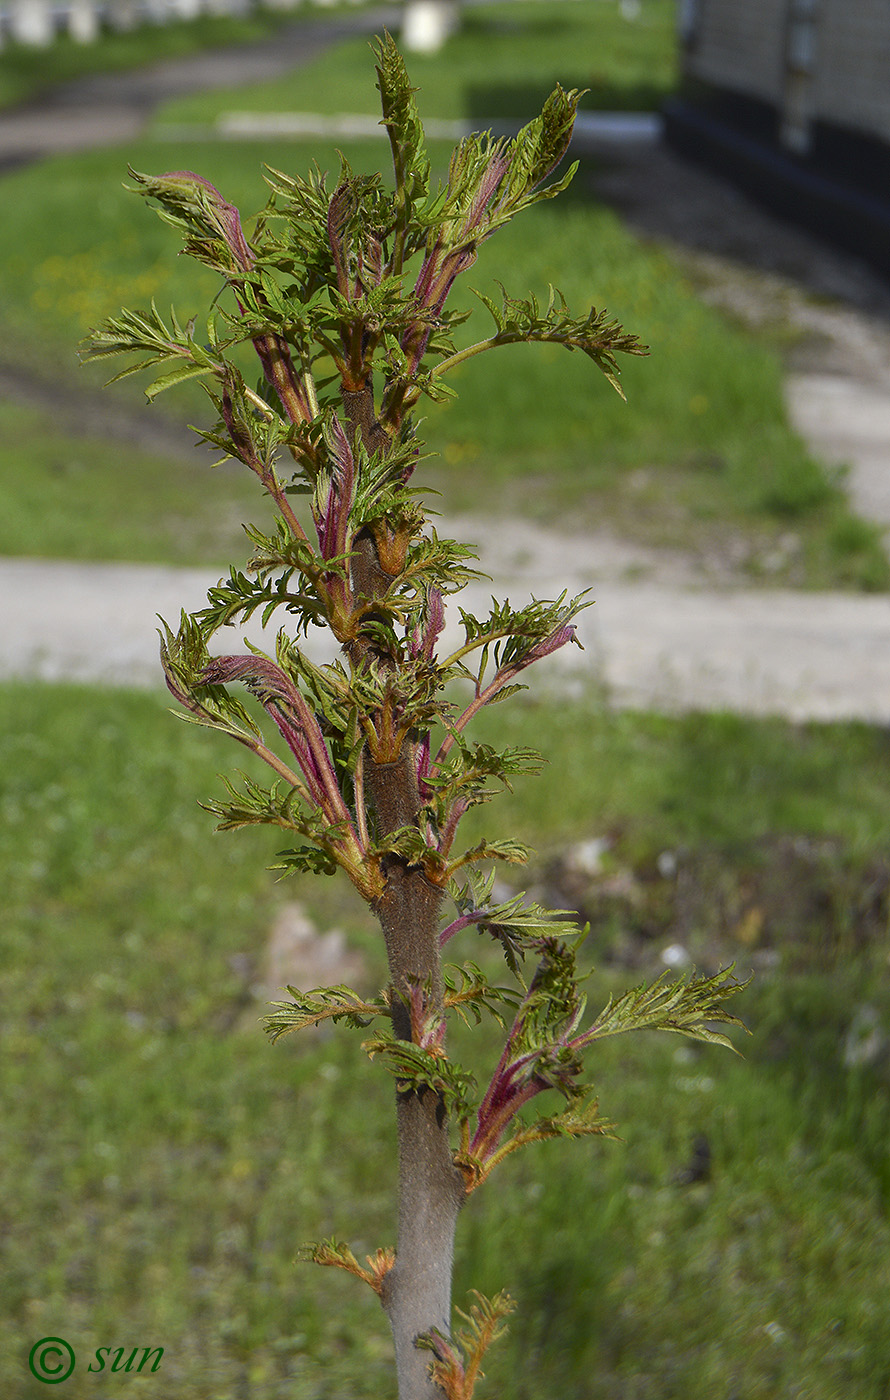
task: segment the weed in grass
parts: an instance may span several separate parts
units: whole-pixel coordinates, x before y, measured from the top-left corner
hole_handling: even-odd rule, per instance
[[[886,554],[883,530],[881,526],[844,511],[833,515],[826,537],[827,551],[834,558],[839,575],[867,591],[883,591],[887,588],[888,576],[885,564]]]
[[[36,312],[61,316],[85,324],[102,315],[109,301],[119,301],[123,295],[134,296],[141,301],[150,301],[160,273],[166,272],[166,263],[160,260],[137,275],[114,276],[113,269],[120,261],[122,250],[119,245],[109,242],[66,256],[56,252],[33,266],[32,307]],[[135,240],[130,240],[130,252],[134,251]]]

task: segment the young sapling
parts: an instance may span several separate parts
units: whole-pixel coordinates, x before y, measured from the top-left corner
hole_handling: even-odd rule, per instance
[[[509,141],[475,133],[457,143],[444,183],[433,184],[414,95],[398,48],[387,34],[376,48],[377,77],[394,170],[393,188],[341,161],[337,179],[268,170],[269,201],[250,226],[210,182],[189,170],[131,177],[183,239],[184,251],[218,273],[223,294],[201,326],[157,310],[123,311],[91,333],[85,356],[136,355],[119,376],[157,370],[148,398],[191,378],[204,384],[217,418],[199,437],[253,472],[277,512],[272,529],[247,526],[252,557],[209,591],[206,608],[163,630],[161,652],[166,680],[186,719],[228,734],[264,763],[226,783],[226,797],[206,804],[223,830],[268,823],[288,833],[278,870],[347,875],[379,924],[390,969],[387,987],[370,999],[342,986],[289,991],[265,1020],[271,1039],[328,1021],[364,1031],[364,1052],[395,1078],[398,1176],[397,1241],[360,1264],[346,1246],[332,1241],[308,1247],[311,1259],[350,1270],[377,1292],[393,1331],[399,1400],[470,1400],[484,1354],[510,1307],[508,1298],[476,1299],[453,1332],[451,1286],[455,1229],[462,1204],[513,1151],[537,1140],[609,1134],[585,1074],[588,1054],[600,1038],[646,1026],[727,1045],[714,1023],[736,1023],[724,1004],[736,987],[729,971],[636,987],[588,1020],[576,966],[577,927],[564,912],[495,893],[492,861],[523,862],[528,852],[513,839],[460,844],[462,817],[538,761],[533,751],[474,742],[471,723],[479,711],[518,692],[530,666],[576,641],[575,620],[587,597],[497,603],[480,619],[459,608],[462,641],[444,645],[445,611],[474,573],[471,547],[437,535],[414,483],[422,452],[412,415],[423,397],[446,398],[449,372],[473,357],[512,343],[552,343],[586,355],[620,393],[618,357],[645,349],[601,310],[574,316],[555,290],[546,302],[477,292],[492,325],[478,340],[456,338],[468,316],[447,305],[454,285],[475,264],[479,246],[518,214],[567,188],[576,167],[553,177],[568,150],[579,94],[556,87],[540,114]],[[448,1052],[447,1025],[455,1015],[471,1023],[491,1016],[504,1030],[503,1050],[483,1088]],[[227,625],[282,616],[273,656],[254,649],[211,656],[208,643]],[[496,985],[474,961],[445,964],[470,935],[499,944],[510,982]],[[339,646],[338,660],[316,665],[298,645],[311,628],[326,628]],[[243,370],[245,348],[257,361],[257,383]],[[547,1092],[547,1111],[527,1112]]]

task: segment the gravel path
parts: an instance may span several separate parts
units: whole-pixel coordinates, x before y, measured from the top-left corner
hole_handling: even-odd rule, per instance
[[[674,709],[734,709],[752,714],[779,713],[798,719],[854,718],[890,723],[890,597],[705,588],[679,558],[638,550],[614,540],[562,534],[517,521],[498,521],[496,533],[481,519],[441,523],[441,528],[480,542],[480,561],[492,578],[491,591],[514,601],[591,587],[596,605],[583,614],[580,632],[586,650],[566,649],[551,660],[551,673],[569,688],[593,677],[616,704]],[[863,267],[764,214],[728,186],[678,159],[652,141],[609,140],[593,131],[585,138],[603,157],[594,188],[644,234],[673,243],[703,295],[754,323],[781,317],[809,332],[787,379],[789,412],[818,455],[850,466],[850,491],[861,513],[890,526],[890,291]],[[201,570],[0,559],[0,595],[9,601],[0,640],[0,675],[147,685],[158,684],[156,614],[174,621],[182,608],[198,608],[215,577]],[[273,74],[311,57],[344,26],[321,23],[289,29],[267,45],[164,64],[144,73],[72,84],[47,103],[0,116],[0,170],[47,152],[128,138],[142,129],[156,102],[175,93]],[[0,372],[0,392],[40,400],[41,389],[11,368]],[[109,433],[139,439],[142,419],[107,406]],[[461,601],[472,610],[487,610],[489,587],[474,587]],[[352,29],[377,29],[386,16],[382,11],[349,19]],[[226,632],[225,648],[237,649],[237,636]],[[310,637],[310,650],[321,659],[326,652]]]

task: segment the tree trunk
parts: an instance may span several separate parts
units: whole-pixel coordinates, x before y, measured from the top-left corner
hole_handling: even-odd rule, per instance
[[[442,1400],[443,1392],[429,1376],[430,1353],[415,1346],[416,1335],[435,1328],[445,1336],[450,1336],[451,1288],[455,1226],[464,1194],[463,1183],[452,1163],[445,1118],[438,1097],[429,1090],[424,1094],[406,1094],[398,1096],[399,1194],[397,1252],[394,1268],[384,1277],[383,1304],[391,1324],[395,1347],[399,1400]]]
[[[415,1337],[434,1328],[449,1336],[455,1223],[465,1195],[463,1178],[453,1162],[444,1103],[433,1090],[397,1094],[398,1170],[398,1221],[395,1265],[383,1278],[382,1300],[394,1337],[399,1400],[442,1400],[443,1391],[429,1376],[430,1352],[416,1348]],[[418,982],[430,986],[429,1012],[443,1012],[443,987],[438,939],[438,914],[443,892],[431,884],[423,871],[394,856],[387,863],[385,892],[375,907],[384,934],[392,987],[407,994]],[[367,788],[381,837],[414,823],[422,805],[410,743],[406,743],[396,762],[380,764],[372,761],[366,767]],[[351,568],[355,593],[370,597],[381,597],[392,581],[381,565],[371,536],[363,533],[355,542]],[[375,416],[371,388],[342,395],[353,436],[360,435],[369,453],[388,444]],[[412,1040],[410,1009],[395,998],[392,1017],[394,1035],[401,1040]]]
[[[447,1117],[440,1097],[431,1090],[397,1094],[398,1162],[398,1224],[396,1262],[384,1279],[382,1301],[390,1321],[395,1345],[399,1400],[442,1400],[442,1391],[429,1377],[430,1354],[414,1346],[417,1335],[435,1328],[449,1336],[454,1236],[458,1213],[464,1197],[464,1182],[452,1159]],[[430,982],[431,1008],[441,1010],[443,993],[436,921],[441,895],[418,869],[408,869],[401,860],[392,860],[387,873],[387,890],[376,908],[384,933],[393,988],[407,991],[416,981]],[[405,823],[406,808],[416,815],[419,799],[407,755],[398,764],[373,766],[368,782],[382,829],[390,831]],[[409,1008],[395,1001],[392,1026],[398,1039],[412,1039]]]

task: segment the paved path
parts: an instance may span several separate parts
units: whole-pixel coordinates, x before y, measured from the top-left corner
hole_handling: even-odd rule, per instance
[[[195,92],[261,81],[295,69],[313,59],[334,40],[350,33],[377,33],[385,25],[392,27],[398,24],[399,9],[389,5],[333,20],[309,20],[285,26],[269,39],[237,48],[231,47],[168,60],[131,72],[94,75],[65,84],[36,100],[0,113],[0,172],[45,156],[133,140],[144,132],[156,107],[165,101]]]
[[[790,376],[785,389],[791,420],[811,444],[817,455],[827,462],[846,466],[849,470],[846,485],[854,507],[859,514],[890,529],[890,381],[875,383],[838,373],[810,373]]]
[[[774,591],[759,592],[669,588],[657,583],[622,582],[607,578],[592,584],[595,605],[583,614],[578,631],[586,650],[568,647],[537,668],[536,685],[554,679],[571,692],[583,680],[597,680],[614,704],[665,709],[732,709],[751,714],[782,714],[798,719],[854,718],[890,724],[890,597]],[[157,613],[175,626],[181,608],[198,609],[216,576],[197,569],[0,559],[0,596],[11,601],[0,636],[0,675],[144,685],[159,684]],[[494,578],[490,589],[518,604],[532,594],[545,599],[589,587],[596,572],[591,542],[516,524],[499,529],[499,549],[481,552]],[[485,615],[490,588],[477,584],[460,597],[464,607]],[[330,659],[321,632],[310,634],[306,650],[318,660]],[[217,635],[217,650],[242,650],[237,632],[228,629]],[[484,538],[485,523],[463,522],[465,538]],[[256,643],[271,649],[273,638],[252,626],[246,634]],[[461,636],[453,618],[449,624],[452,638]]]
[[[311,61],[335,40],[350,34],[378,34],[386,27],[397,31],[401,9],[389,5],[328,21],[315,20],[284,27],[271,39],[238,50],[224,49],[162,62],[131,73],[94,75],[65,84],[39,99],[0,112],[0,173],[43,157],[121,143],[141,137],[150,126],[157,139],[195,140],[330,137],[384,137],[377,115],[328,117],[307,113],[225,113],[214,125],[152,125],[153,112],[165,102],[191,93],[262,81],[294,70]],[[661,133],[661,120],[652,113],[579,113],[573,146],[575,152],[616,144],[656,142]],[[520,124],[494,121],[427,121],[428,136],[454,141],[483,125],[511,135]]]

